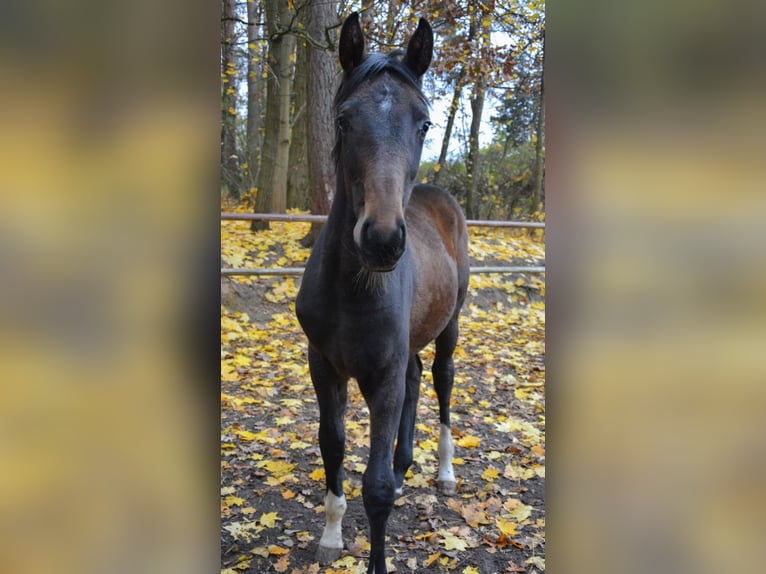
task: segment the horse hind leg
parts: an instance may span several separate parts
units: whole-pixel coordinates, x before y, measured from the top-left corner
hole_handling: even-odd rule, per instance
[[[420,357],[416,354],[409,358],[406,375],[405,394],[401,419],[398,431],[396,448],[394,457],[395,495],[400,496],[403,492],[404,476],[412,464],[413,454],[414,427],[416,418],[420,384],[423,366]]]
[[[346,502],[343,491],[343,462],[345,446],[344,416],[347,398],[347,380],[341,377],[319,353],[310,348],[309,353],[309,363],[311,375],[318,401],[320,413],[319,442],[326,475],[326,493],[324,499],[326,523],[317,549],[316,560],[323,565],[331,563],[339,558],[343,550],[342,529],[342,521],[346,508]]]
[[[458,334],[457,313],[445,329],[436,339],[436,347],[434,363],[432,369],[433,378],[439,406],[440,432],[438,447],[439,461],[439,467],[437,485],[438,490],[445,494],[454,494],[456,490],[456,480],[452,464],[454,446],[451,434],[450,413],[450,406],[454,375],[454,368],[453,353],[456,346]]]

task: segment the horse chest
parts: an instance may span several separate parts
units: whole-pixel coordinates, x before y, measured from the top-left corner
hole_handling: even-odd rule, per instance
[[[346,302],[341,298],[327,296],[323,306],[301,316],[301,324],[312,346],[328,359],[338,371],[352,377],[359,377],[380,369],[391,363],[396,358],[407,356],[409,331],[407,321],[402,321],[400,316],[403,310],[395,305],[374,309],[365,308],[357,304]]]

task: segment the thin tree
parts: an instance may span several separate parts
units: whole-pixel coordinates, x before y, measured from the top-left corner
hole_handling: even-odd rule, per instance
[[[466,201],[466,215],[470,218],[476,218],[478,211],[479,180],[481,176],[479,136],[486,92],[486,81],[482,73],[476,73],[470,104],[471,108],[471,124],[469,134],[469,149],[466,164],[466,168],[468,179],[468,185]],[[468,38],[475,38],[475,45],[480,52],[482,43],[489,44],[490,32],[489,26],[476,10],[472,15],[471,28]]]
[[[265,96],[261,79],[263,68],[258,38],[259,27],[258,23],[261,13],[261,2],[247,2],[248,24],[248,55],[247,78],[248,93],[247,98],[247,110],[246,133],[248,188],[256,187],[262,140],[261,128],[262,124],[262,101]]]
[[[232,197],[236,199],[240,199],[242,183],[241,172],[236,142],[237,90],[237,72],[235,58],[235,48],[236,33],[235,28],[236,8],[234,0],[223,0],[221,30],[222,34],[221,57],[222,81],[221,161],[222,183]]]
[[[438,185],[444,167],[446,162],[449,145],[456,115],[460,101],[465,78],[465,69],[463,66],[457,77],[453,94],[453,98],[449,107],[448,116],[439,156],[437,163],[439,169],[435,170],[433,178],[433,184]]]
[[[544,157],[544,132],[545,112],[544,79],[545,43],[545,35],[543,30],[543,50],[540,59],[540,76],[537,119],[536,126],[534,183],[531,208],[535,211],[540,203],[544,201],[543,189]]]
[[[297,40],[292,104],[291,141],[289,153],[289,162],[287,196],[287,207],[305,208],[307,203],[307,182],[308,172],[306,158],[307,135],[306,108],[307,91],[308,87],[307,80],[308,69],[307,52],[308,48],[305,38],[299,36]],[[303,10],[303,21],[307,17]]]

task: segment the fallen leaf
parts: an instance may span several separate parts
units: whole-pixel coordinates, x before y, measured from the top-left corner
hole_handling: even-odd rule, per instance
[[[278,516],[278,512],[272,512],[268,513],[263,513],[258,521],[264,526],[268,528],[272,528],[276,526],[276,521],[281,520]]]
[[[467,549],[467,543],[461,538],[449,532],[444,531],[440,531],[441,539],[440,541],[443,545],[445,549],[450,550],[456,550],[463,551]]]
[[[513,536],[517,534],[517,530],[518,524],[506,518],[502,517],[498,517],[495,522],[499,530],[504,534],[508,536]]]
[[[284,572],[288,569],[289,565],[289,556],[285,553],[274,565],[274,569],[278,572]]]
[[[466,435],[457,440],[456,443],[459,446],[463,448],[474,448],[478,447],[481,443],[481,439],[478,437]]]

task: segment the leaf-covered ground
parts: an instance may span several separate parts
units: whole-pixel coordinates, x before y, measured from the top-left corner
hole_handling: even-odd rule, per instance
[[[404,492],[389,519],[387,553],[391,572],[453,572],[465,574],[544,571],[545,525],[544,275],[495,274],[473,276],[461,319],[461,336],[455,356],[456,374],[453,396],[453,433],[456,444],[457,495],[445,496],[436,491],[438,420],[436,399],[431,382],[432,345],[421,354],[425,366],[418,415],[413,466],[406,479]],[[356,385],[351,382],[346,422],[347,442],[345,465],[348,509],[343,522],[345,549],[340,559],[328,567],[314,563],[314,553],[323,525],[324,474],[317,440],[318,413],[306,363],[306,342],[294,315],[294,300],[301,277],[234,277],[222,279],[221,358],[221,573],[261,573],[268,572],[342,574],[364,572],[369,549],[367,526],[360,489],[368,451],[368,412]],[[247,222],[221,222],[223,266],[240,267],[303,265],[310,252],[297,243],[309,228],[306,223],[272,223],[270,231],[251,233]],[[543,264],[544,250],[540,233],[471,228],[470,249],[473,264]]]

